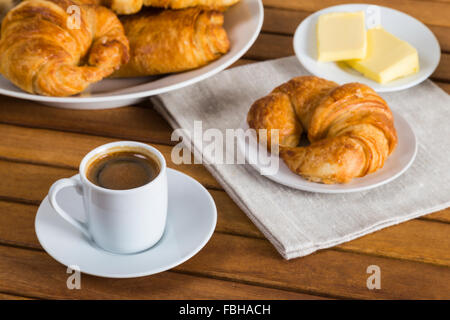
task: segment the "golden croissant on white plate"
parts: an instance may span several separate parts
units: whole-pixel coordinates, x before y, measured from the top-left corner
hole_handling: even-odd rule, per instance
[[[222,13],[217,11],[203,10],[196,7],[182,10],[147,10],[131,16],[123,16],[121,20],[130,43],[130,61],[121,67],[114,77],[130,77],[156,75],[185,71],[203,66],[217,59],[229,50],[230,44],[226,32],[223,27],[224,18]]]
[[[231,6],[240,1],[241,0],[97,0],[102,4],[110,8],[114,11],[119,14],[132,14],[137,12],[141,10],[142,6],[176,9],[182,9],[192,7],[201,7],[204,9],[223,10],[230,6]]]
[[[68,96],[80,93],[90,85],[108,76],[129,60],[129,44],[124,32],[122,25],[116,15],[107,8],[93,5],[82,5],[70,0],[28,0],[20,3],[7,14],[2,23],[0,43],[0,73],[14,84],[27,92],[41,95],[54,96]]]
[[[259,133],[258,129],[278,129],[280,156],[292,171],[311,181],[330,184],[339,183],[346,183],[357,177],[362,177],[382,168],[387,158],[397,146],[397,137],[392,113],[385,101],[373,90],[367,86],[359,83],[351,83],[340,86],[336,83],[312,76],[296,77],[274,89],[270,94],[256,101],[249,110],[247,118],[248,125]],[[303,130],[307,133],[310,146],[298,146]],[[267,136],[267,141],[270,147],[271,137]]]

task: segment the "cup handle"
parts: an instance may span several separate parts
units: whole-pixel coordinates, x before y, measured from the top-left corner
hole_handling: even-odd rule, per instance
[[[59,215],[73,226],[84,234],[90,240],[91,236],[85,223],[82,222],[72,217],[58,205],[56,198],[57,193],[64,188],[69,187],[74,187],[78,193],[81,193],[82,187],[81,181],[77,177],[67,178],[61,179],[55,182],[51,187],[49,191],[49,201],[51,206]]]

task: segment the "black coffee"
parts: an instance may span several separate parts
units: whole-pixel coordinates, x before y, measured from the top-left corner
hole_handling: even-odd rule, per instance
[[[88,179],[95,184],[106,189],[121,190],[136,188],[144,185],[156,178],[160,170],[158,162],[151,157],[139,152],[131,151],[118,151],[103,154],[96,159],[89,165],[86,174]]]

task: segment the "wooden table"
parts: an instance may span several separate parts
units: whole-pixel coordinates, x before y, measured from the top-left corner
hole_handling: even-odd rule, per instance
[[[170,140],[171,128],[153,109],[149,103],[112,110],[98,111],[73,111],[45,107],[38,104],[0,96],[0,298],[87,299],[117,298],[170,299],[310,299],[337,298],[450,298],[450,209],[444,210],[372,234],[330,249],[321,251],[303,258],[287,261],[282,258],[223,190],[213,177],[200,165],[175,165],[170,162],[170,152],[173,144]],[[164,152],[170,167],[186,173],[201,182],[210,191],[218,207],[218,225],[212,238],[203,250],[190,260],[172,270],[148,277],[133,279],[107,279],[82,275],[82,290],[68,290],[66,268],[47,255],[39,245],[34,230],[34,218],[39,204],[55,180],[75,174],[82,156],[96,146],[119,139],[129,139],[147,142]],[[292,35],[299,22],[313,11],[341,2],[333,0],[265,0],[265,20],[263,31],[254,45],[238,64],[293,55]],[[450,93],[450,0],[380,0],[371,2],[392,7],[413,15],[428,25],[438,38],[443,52],[441,62],[432,79],[446,91]],[[366,267],[377,264],[381,269],[381,290],[368,290]]]

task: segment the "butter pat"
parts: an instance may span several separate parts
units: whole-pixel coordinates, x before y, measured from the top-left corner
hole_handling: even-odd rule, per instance
[[[416,73],[419,69],[419,62],[417,50],[407,42],[398,38],[381,28],[375,28],[367,31],[367,36],[368,46],[366,59],[346,61],[350,66],[363,74],[363,75],[380,83],[386,83],[395,79]]]
[[[365,58],[367,45],[364,12],[340,12],[324,14],[319,17],[317,25],[317,33],[318,61],[326,62],[329,61],[335,61]]]

